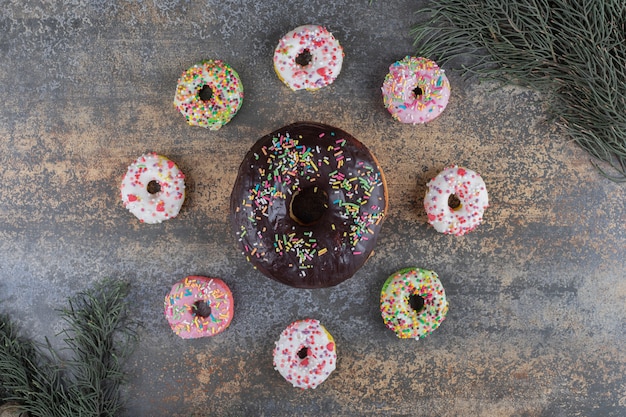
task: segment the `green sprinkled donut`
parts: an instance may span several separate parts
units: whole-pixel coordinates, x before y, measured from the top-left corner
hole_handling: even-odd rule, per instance
[[[417,339],[426,337],[436,329],[445,318],[448,311],[448,304],[443,286],[435,272],[418,268],[407,268],[399,271],[390,276],[383,285],[381,293],[380,306],[383,321],[388,328],[394,331],[399,338],[412,338]]]

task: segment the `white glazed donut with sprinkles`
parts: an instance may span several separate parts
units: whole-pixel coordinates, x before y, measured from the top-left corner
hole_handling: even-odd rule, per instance
[[[178,81],[174,102],[175,106],[186,119],[188,124],[208,128],[212,130],[218,130],[235,116],[243,102],[243,85],[237,73],[232,67],[220,60],[207,60],[193,66],[184,72]]]
[[[321,26],[313,25],[303,25],[294,29],[281,38],[275,50],[273,59],[274,63],[274,68],[279,78],[290,88],[295,91],[303,89],[311,91],[317,90],[334,82],[341,70],[344,56],[343,49],[339,43],[327,29]]]
[[[155,224],[176,217],[182,206],[185,196],[185,190],[184,175],[174,162],[163,156],[153,153],[148,153],[141,156],[130,165],[122,181],[120,191],[123,205],[143,223]]]
[[[273,363],[276,370],[289,382],[295,387],[303,389],[314,388],[326,380],[336,367],[337,355],[335,343],[333,338],[319,321],[314,319],[306,319],[293,322],[282,332],[279,339],[276,343],[273,354]]]
[[[438,117],[447,105],[450,95],[450,84],[444,72],[435,62],[425,58],[419,58],[408,56],[403,59],[392,64],[382,86],[383,101],[385,106],[391,114],[393,118],[403,123],[415,124],[428,122]]]
[[[426,337],[436,329],[445,318],[449,308],[444,289],[435,272],[418,268],[405,268],[395,273],[388,278],[382,288],[380,304],[382,318],[386,326],[395,332],[399,338],[412,338],[417,339]]]
[[[488,205],[488,195],[485,183],[479,174],[472,170],[454,165],[445,169],[427,183],[428,188],[424,200],[424,205],[428,218],[429,223],[439,232],[461,236],[475,229],[482,221],[484,212]]]

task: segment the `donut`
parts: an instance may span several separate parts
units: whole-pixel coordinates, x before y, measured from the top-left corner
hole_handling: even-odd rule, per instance
[[[484,210],[488,207],[488,195],[486,186],[480,175],[469,169],[454,165],[445,169],[427,183],[428,188],[424,200],[424,205],[428,218],[429,223],[439,232],[461,236],[475,229],[482,222]]]
[[[165,298],[164,306],[166,319],[174,333],[184,339],[198,338],[216,335],[225,330],[229,325],[233,317],[234,309],[232,293],[227,285],[221,279],[199,276],[189,276],[173,285],[171,291]]]
[[[243,102],[243,85],[236,71],[227,64],[220,60],[207,60],[193,66],[184,72],[178,80],[174,104],[190,125],[205,127],[211,130],[218,130],[235,116]]]
[[[415,124],[429,122],[438,117],[447,105],[450,94],[450,84],[443,70],[439,68],[435,62],[425,58],[407,57],[392,64],[389,68],[389,72],[386,76],[382,88],[383,102],[393,118],[403,123]]]
[[[174,162],[163,156],[153,153],[146,153],[133,162],[128,168],[121,184],[121,198],[124,206],[142,222],[152,224],[176,217],[184,201],[185,191],[184,175]]]
[[[231,195],[230,216],[232,229],[247,259],[262,273],[282,283],[299,288],[317,288],[334,286],[351,277],[365,262],[374,248],[387,208],[387,191],[383,173],[376,160],[364,145],[345,131],[323,124],[300,122],[279,129],[259,139],[242,161]]]
[[[320,322],[314,319],[305,319],[291,323],[281,334],[275,345],[273,353],[273,366],[283,377],[295,387],[303,389],[314,388],[326,380],[336,367],[337,355],[334,339]]]
[[[412,338],[417,339],[425,337],[437,329],[446,316],[448,309],[448,304],[443,286],[435,272],[418,268],[405,268],[395,273],[388,278],[381,289],[380,307],[383,320],[386,327],[394,331],[399,338]]]
[[[273,59],[275,71],[281,81],[294,91],[305,89],[311,91],[317,90],[333,83],[341,71],[344,56],[343,49],[331,33],[325,27],[314,25],[303,25],[294,29],[281,38],[275,50]]]

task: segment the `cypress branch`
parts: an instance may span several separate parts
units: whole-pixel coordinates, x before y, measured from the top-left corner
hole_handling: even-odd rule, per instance
[[[137,341],[133,323],[129,319],[126,300],[129,288],[127,284],[106,280],[88,291],[80,293],[68,300],[69,307],[61,311],[61,316],[67,327],[61,333],[72,358],[64,362],[50,344],[40,345],[19,336],[15,327],[6,315],[0,316],[0,400],[17,402],[34,417],[64,417],[74,415],[100,417],[117,416],[124,405],[119,389],[126,379],[123,367]]]
[[[548,95],[551,113],[571,138],[596,159],[607,163],[613,172],[609,173],[593,161],[603,175],[616,182],[626,182],[626,3],[622,0],[433,0],[431,6],[417,12],[422,20],[412,29],[419,55],[433,58],[443,64],[459,58],[469,59],[470,63],[462,66],[465,73],[532,88]]]

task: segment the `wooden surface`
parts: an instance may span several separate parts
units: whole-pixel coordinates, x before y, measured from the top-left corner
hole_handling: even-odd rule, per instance
[[[128,416],[394,416],[626,416],[626,239],[625,188],[600,177],[587,156],[546,119],[545,102],[534,92],[464,81],[449,71],[453,92],[445,113],[427,126],[406,126],[393,121],[382,105],[380,86],[390,64],[414,52],[409,31],[421,2],[322,1],[264,2],[163,0],[125,1],[34,1],[0,0],[0,163],[0,311],[11,314],[29,337],[53,337],[63,326],[56,313],[72,293],[108,276],[132,282],[132,310],[142,324],[140,346],[129,365]],[[302,119],[330,124],[350,132],[369,147],[385,170],[391,206],[374,255],[355,276],[335,288],[299,291],[272,281],[251,268],[239,251],[228,227],[228,199],[241,158],[257,139],[279,127]],[[441,327],[424,341],[401,340],[383,326],[378,307],[379,288],[391,273],[411,265],[437,271],[450,300],[450,312]],[[233,121],[218,132],[188,126],[172,105],[177,78],[189,65],[208,58],[225,60],[239,72],[246,92],[243,107]],[[289,91],[272,70],[272,52],[280,36],[300,24],[324,24],[341,41],[346,55],[342,72],[334,85],[314,93]],[[187,198],[179,217],[159,225],[140,224],[122,205],[117,191],[123,174],[134,158],[150,150],[173,158],[187,175]],[[220,277],[230,285],[235,298],[235,316],[229,328],[217,337],[191,341],[181,340],[171,332],[163,315],[163,299],[173,282],[194,274]],[[427,225],[422,203],[426,181],[453,162],[480,172],[487,183],[491,205],[480,228],[465,237],[443,236]],[[272,348],[281,331],[294,319],[318,318],[336,338],[339,356],[337,370],[317,390],[294,390],[272,367]]]

